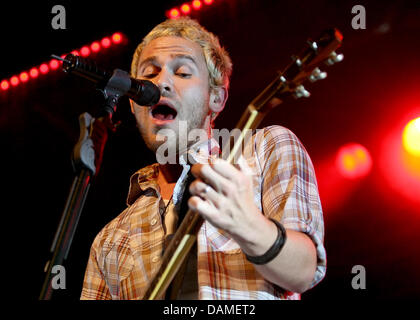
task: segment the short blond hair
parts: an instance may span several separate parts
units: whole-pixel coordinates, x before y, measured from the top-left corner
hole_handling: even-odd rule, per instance
[[[218,37],[204,28],[196,21],[187,17],[183,17],[176,19],[169,19],[161,23],[149,32],[136,49],[133,58],[131,66],[131,76],[137,78],[137,72],[140,56],[144,47],[150,43],[154,39],[167,36],[175,36],[190,40],[196,43],[202,48],[207,67],[209,74],[209,82],[211,88],[223,86],[228,90],[230,78],[232,71],[232,62],[227,52],[220,44]]]

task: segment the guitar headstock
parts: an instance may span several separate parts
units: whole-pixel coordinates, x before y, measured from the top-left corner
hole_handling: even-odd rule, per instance
[[[341,45],[343,37],[341,33],[336,29],[329,29],[322,33],[322,34],[316,41],[308,40],[307,47],[300,56],[293,56],[293,62],[280,74],[281,80],[285,85],[283,90],[279,93],[291,92],[296,98],[305,97],[309,97],[310,93],[303,87],[302,83],[308,80],[308,81],[313,82],[327,78],[327,73],[320,70],[320,66],[323,64],[330,66],[343,60],[343,54],[338,54],[334,51]]]
[[[305,97],[309,97],[310,93],[305,88],[302,84],[306,81],[314,82],[326,78],[327,74],[319,68],[322,64],[330,66],[343,60],[343,55],[334,51],[341,45],[343,37],[341,33],[336,29],[330,29],[322,33],[322,34],[316,41],[308,40],[307,45],[301,54],[292,57],[293,62],[286,67],[250,104],[248,108],[264,114],[281,103],[282,100],[288,96],[292,95],[296,98]]]

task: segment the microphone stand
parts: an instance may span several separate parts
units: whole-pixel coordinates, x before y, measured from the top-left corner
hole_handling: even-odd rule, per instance
[[[85,112],[79,116],[80,132],[80,136],[78,141],[74,147],[72,154],[72,163],[74,171],[76,175],[69,193],[61,219],[50,250],[52,257],[47,263],[44,270],[46,273],[44,282],[40,293],[39,300],[50,300],[55,286],[53,282],[54,278],[53,270],[54,266],[61,266],[67,258],[70,248],[85,201],[93,178],[98,174],[103,155],[103,151],[108,137],[108,130],[115,131],[116,127],[112,122],[112,117],[116,109],[119,98],[127,92],[126,86],[127,76],[116,69],[103,90],[105,98],[105,102],[96,120],[89,113]]]

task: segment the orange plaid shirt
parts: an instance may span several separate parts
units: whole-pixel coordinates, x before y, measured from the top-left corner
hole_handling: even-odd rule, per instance
[[[93,242],[85,275],[81,299],[141,299],[161,262],[165,235],[164,220],[164,203],[160,195],[157,181],[158,165],[154,164],[136,172],[131,178],[127,201],[128,207],[117,217],[101,230]],[[326,253],[323,245],[324,227],[322,212],[313,165],[306,151],[296,136],[288,129],[278,126],[271,126],[258,131],[253,137],[252,143],[246,143],[243,157],[253,173],[254,193],[254,201],[264,215],[281,221],[285,228],[303,232],[313,240],[317,253],[317,269],[312,283],[313,287],[322,280],[326,271]],[[198,234],[197,243],[197,262],[199,293],[199,299],[262,299],[267,300],[290,299],[300,299],[300,294],[288,292],[264,279],[247,260],[237,243],[221,231],[205,221]],[[175,205],[179,204],[187,171],[190,166],[184,164],[184,170],[175,187],[173,199]]]

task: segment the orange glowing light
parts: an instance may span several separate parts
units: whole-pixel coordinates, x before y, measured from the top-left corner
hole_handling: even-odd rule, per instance
[[[185,14],[186,14],[190,13],[191,9],[190,5],[188,4],[183,4],[181,7],[181,11]]]
[[[200,0],[194,0],[192,3],[193,8],[197,10],[201,8],[202,4]]]
[[[22,72],[19,77],[22,82],[25,82],[29,80],[29,76],[27,72]]]
[[[117,44],[121,42],[122,40],[122,35],[119,33],[114,33],[112,36],[112,41]]]
[[[100,49],[100,44],[97,42],[93,42],[91,45],[91,50],[94,52],[98,52]]]
[[[90,51],[89,47],[85,46],[80,49],[80,54],[85,57],[89,55],[90,55]]]
[[[367,149],[361,145],[356,143],[350,143],[340,148],[338,152],[337,157],[336,163],[338,167],[339,172],[345,177],[350,179],[354,179],[363,177],[367,175],[371,170],[372,162],[371,158]]]
[[[29,73],[32,78],[37,78],[39,74],[39,72],[37,68],[32,68],[29,72]]]
[[[6,90],[9,88],[9,84],[7,80],[3,80],[0,85],[1,89]]]
[[[177,18],[181,15],[180,14],[179,10],[174,8],[175,9],[171,9],[169,13],[170,17],[173,18]]]
[[[402,136],[403,144],[403,145],[406,151],[412,155],[417,157],[420,156],[420,117],[417,118],[412,120],[405,126]]]
[[[19,83],[19,78],[16,76],[12,76],[10,80],[10,84],[13,86],[17,86]]]

